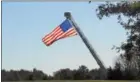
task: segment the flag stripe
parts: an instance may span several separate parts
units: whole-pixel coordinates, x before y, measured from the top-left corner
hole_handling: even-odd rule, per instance
[[[54,30],[55,31],[49,34],[45,37],[44,37],[43,41],[44,41],[49,38],[53,36],[55,33],[56,32],[60,30],[61,29],[56,28],[58,29]]]
[[[56,41],[57,40],[52,40],[54,41],[47,43],[49,42],[43,43],[47,46],[48,46],[52,44],[52,43]]]
[[[76,32],[73,32],[69,33],[69,35],[67,37],[73,36],[77,34]]]
[[[57,28],[56,28],[50,33],[46,35],[43,39],[43,42],[46,38],[50,38],[48,37],[52,36],[52,34],[58,31],[59,30],[60,30],[58,26]]]
[[[47,38],[51,37],[61,31],[63,31],[58,27],[57,26],[57,30],[56,30],[51,34],[47,37]]]
[[[70,35],[66,36],[62,35],[64,36],[59,38],[49,41],[51,42],[46,42],[47,45],[49,45],[58,40],[61,39],[65,38],[69,36],[69,37],[72,36],[76,35],[77,33],[73,31],[69,32]]]
[[[78,33],[74,30],[76,29],[71,28],[70,30],[69,28],[69,31],[58,37],[56,38],[58,39],[67,37],[69,33],[74,32]]]
[[[46,44],[51,44],[52,43],[52,41],[54,42],[55,41],[59,39],[61,39],[66,37],[69,36],[69,34],[73,34],[73,35],[77,33],[75,33],[76,32],[75,29],[72,28],[70,29],[69,29],[69,31],[65,33],[61,32],[60,33],[56,34],[56,36],[53,37],[54,37],[46,41],[44,41]],[[55,39],[57,39],[55,40]],[[74,34],[73,33],[74,33]],[[49,41],[50,40],[50,41]]]
[[[74,30],[70,32],[63,38],[73,36],[77,34],[77,32],[75,32]]]
[[[60,33],[56,35],[45,41],[43,42],[48,42],[48,43],[56,39],[56,37],[63,33],[64,32],[60,32]]]
[[[48,37],[43,40],[46,41],[47,39],[47,41],[51,39],[56,36],[57,36],[58,32],[59,33],[63,31],[59,28],[56,32],[55,30],[55,33],[52,34]]]
[[[43,39],[44,40],[46,38],[56,30],[59,28],[55,28],[52,32],[46,35]]]
[[[56,38],[64,33],[62,32],[59,33],[51,39],[52,40],[46,41],[49,43],[55,40],[58,40]]]
[[[73,29],[69,29],[68,31],[57,37],[58,39],[62,37],[65,37],[66,34],[72,30]]]
[[[75,29],[73,28],[72,27],[71,31],[67,32],[66,34],[67,36],[71,34],[72,33],[77,33]]]
[[[77,34],[74,28],[70,28],[72,29],[68,29],[70,30],[65,33],[62,32],[62,31],[57,34],[50,39],[46,41],[43,42],[48,45],[51,44],[57,40],[70,36],[70,35],[73,36]]]
[[[44,37],[43,36],[42,40],[46,46],[48,46],[52,44],[54,42],[60,39],[72,36],[77,35],[77,33],[75,29],[67,19],[63,22],[63,23],[56,27],[52,32],[48,34]]]

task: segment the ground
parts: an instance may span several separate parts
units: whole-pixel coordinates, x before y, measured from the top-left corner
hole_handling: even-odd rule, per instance
[[[44,81],[2,81],[5,82],[140,82],[140,81],[130,80],[52,80],[48,81],[50,80],[46,80]]]

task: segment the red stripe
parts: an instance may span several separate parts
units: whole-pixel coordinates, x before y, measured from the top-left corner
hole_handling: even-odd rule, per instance
[[[69,31],[58,37],[56,38],[59,39],[64,38],[68,36],[70,36],[71,32],[76,33],[77,33],[75,29],[70,29]]]
[[[64,36],[67,36],[65,35],[72,31],[76,29],[71,28],[73,29],[70,29],[62,35],[58,37],[58,39]]]
[[[56,27],[52,32],[46,35],[43,39],[43,41],[47,38],[49,38],[51,36],[53,36],[51,35],[60,29],[60,27]]]
[[[53,36],[55,32],[59,31],[61,29],[58,28],[56,29],[51,33],[50,33],[45,37],[44,37],[43,41],[44,41],[49,38]]]
[[[66,36],[68,37],[73,36],[77,34],[76,32],[73,32],[69,33],[70,34]]]
[[[74,30],[72,30],[68,32],[63,38],[64,38],[76,35],[78,33]]]
[[[56,32],[52,34],[48,37],[43,40],[46,41],[47,39],[47,41],[51,39],[57,35],[59,33],[63,31],[59,28]]]
[[[47,37],[48,38],[52,36],[53,35],[57,34],[57,32],[61,31],[60,27],[59,26],[57,30],[56,30]]]
[[[57,34],[53,35],[52,37],[48,38],[45,40],[43,41],[45,42],[49,41],[55,38],[58,34],[62,32],[61,29],[58,33],[57,31]]]
[[[53,41],[49,43],[45,43],[45,45],[49,46],[50,45],[54,42],[56,41],[54,39]]]
[[[73,29],[66,33],[67,36],[71,35],[71,33],[77,33],[75,29]]]
[[[56,36],[44,42],[45,43],[49,43],[56,39],[56,37],[62,34],[63,32],[58,33],[60,34],[54,35]]]
[[[42,40],[43,41],[45,45],[49,46],[50,45],[54,42],[60,39],[65,38],[71,36],[73,36],[77,34],[76,30],[73,28],[72,28],[65,32],[63,32],[61,28],[59,26],[52,31],[52,32],[45,36]]]
[[[58,40],[68,37],[70,37],[78,34],[74,32],[72,34],[71,32],[69,36],[64,36],[58,39]]]
[[[69,35],[63,35],[59,38],[55,39],[57,38],[51,39],[51,41],[45,42],[47,45],[51,44],[57,40],[60,39],[70,36],[73,36],[77,34],[75,31],[76,30],[72,30],[67,33]],[[60,34],[55,37],[62,35]]]
[[[46,35],[43,39],[50,35],[51,34],[56,30],[59,28],[55,28],[52,32]]]
[[[52,39],[58,34],[63,31],[60,29],[57,31],[55,31],[57,32],[53,34],[49,37],[45,39],[44,38],[44,42],[48,41]]]
[[[64,33],[62,31],[56,35],[51,39],[46,42],[46,43],[50,43],[55,40],[58,40],[56,38]]]
[[[58,39],[64,36],[65,36],[65,34],[71,30],[73,29],[70,29],[62,35],[56,38],[58,38]]]

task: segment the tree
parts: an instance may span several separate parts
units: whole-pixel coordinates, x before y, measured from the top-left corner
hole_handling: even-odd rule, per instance
[[[49,75],[47,80],[54,80],[54,77]]]
[[[29,75],[27,80],[34,80],[33,74],[31,74]]]
[[[5,71],[7,70],[2,70],[2,81],[14,81],[27,80],[42,80],[47,78],[47,74],[46,74],[39,70],[35,69],[33,71],[29,71],[21,69],[20,71],[15,70]],[[49,77],[49,79],[52,79],[52,77]]]
[[[69,68],[65,68],[67,69],[61,69],[55,72],[54,73],[54,79],[59,80],[69,80],[73,79],[72,72]]]
[[[1,76],[2,81],[6,81],[7,77],[7,73],[6,75],[7,72],[4,68],[1,72],[2,78]]]
[[[80,68],[76,71],[78,72],[80,76],[80,80],[83,80],[87,78],[89,70],[88,69],[85,65],[82,65],[78,67]]]
[[[123,75],[121,69],[121,64],[117,62],[116,63],[114,69],[113,68],[113,73],[112,73],[114,81],[115,80],[119,80],[117,79],[122,80],[123,79]]]
[[[102,19],[104,16],[109,17],[112,15],[117,15],[118,17],[118,23],[122,25],[122,27],[126,30],[127,36],[127,41],[122,44],[121,46],[117,47],[114,48],[117,49],[119,52],[120,50],[124,51],[124,53],[120,52],[121,56],[120,54],[121,59],[122,59],[120,63],[121,63],[124,69],[128,70],[128,72],[132,71],[133,70],[138,70],[137,74],[135,74],[137,77],[140,76],[140,1],[129,2],[123,1],[122,2],[116,3],[112,3],[108,2],[104,4],[102,4],[99,6],[98,7],[96,11],[97,11],[97,15],[99,19]],[[126,23],[122,18],[122,15],[123,16],[128,19]]]
[[[93,69],[89,71],[89,74],[92,80],[100,80],[101,74],[101,70],[99,69]]]
[[[48,80],[48,76],[46,75],[44,75],[42,79],[43,80]]]
[[[111,67],[109,67],[108,70],[107,76],[108,74],[107,79],[112,80],[113,80],[113,74],[112,76],[113,72],[113,71]]]

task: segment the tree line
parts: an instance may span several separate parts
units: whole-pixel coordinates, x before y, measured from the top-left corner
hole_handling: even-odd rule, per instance
[[[102,80],[101,75],[102,77],[102,74],[101,69],[98,68],[89,70],[85,65],[82,65],[77,69],[72,70],[68,68],[57,70],[59,71],[54,72],[52,76],[47,74],[40,70],[38,70],[35,68],[32,70],[31,71],[22,69],[20,70],[13,70],[7,71],[4,69],[3,68],[1,72],[2,76],[2,81],[12,81],[29,80]],[[132,72],[121,69],[119,62],[118,64],[117,62],[114,68],[111,67],[107,68],[108,72],[107,71],[107,76],[106,80],[136,80],[140,79],[140,77],[136,75]]]

